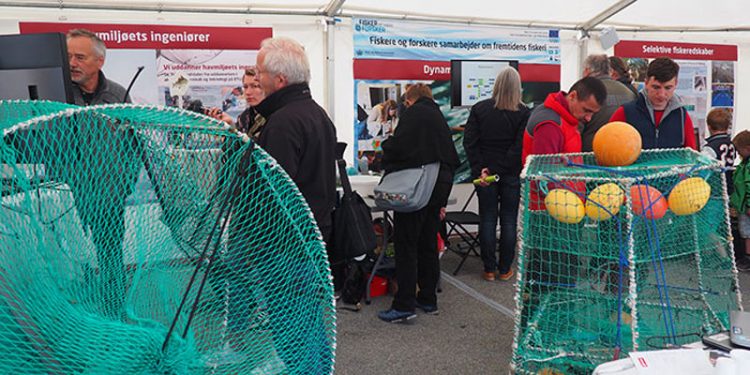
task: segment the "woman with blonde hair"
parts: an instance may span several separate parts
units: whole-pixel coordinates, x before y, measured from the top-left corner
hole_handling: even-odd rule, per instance
[[[521,158],[523,135],[530,113],[529,109],[521,102],[521,84],[520,75],[513,67],[502,70],[496,77],[492,98],[478,102],[472,108],[465,128],[463,144],[471,167],[473,177],[483,179],[491,175],[499,175],[499,181],[495,183],[482,182],[475,187],[479,202],[479,210],[480,222],[479,231],[481,254],[484,265],[483,280],[494,281],[497,275],[501,280],[509,280],[514,273],[511,267],[515,256],[516,228],[520,191]],[[501,225],[499,242],[496,238],[498,217]],[[499,262],[496,255],[499,243]]]
[[[257,141],[264,126],[266,121],[257,111],[255,107],[265,99],[265,94],[258,79],[257,69],[253,66],[245,69],[242,80],[243,88],[243,95],[246,101],[246,108],[238,117],[235,122],[229,115],[217,108],[212,108],[208,110],[206,114],[211,117],[224,121],[233,126],[238,130],[248,135]]]

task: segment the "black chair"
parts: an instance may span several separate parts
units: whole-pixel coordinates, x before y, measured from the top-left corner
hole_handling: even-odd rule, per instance
[[[453,273],[454,277],[460,271],[468,256],[472,253],[479,256],[478,250],[479,246],[478,229],[479,231],[480,218],[478,214],[471,211],[466,210],[476,193],[475,189],[468,198],[460,211],[450,211],[446,212],[445,221],[447,228],[446,248],[454,252],[460,256],[461,260]],[[454,244],[450,237],[455,233],[461,239]],[[471,232],[466,226],[475,226],[477,231]]]

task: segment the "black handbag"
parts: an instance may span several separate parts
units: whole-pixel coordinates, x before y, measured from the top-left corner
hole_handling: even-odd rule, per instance
[[[340,158],[337,162],[342,187],[344,192],[339,204],[333,215],[333,235],[335,252],[339,261],[347,261],[372,252],[377,245],[376,238],[372,224],[371,209],[357,192],[352,190],[346,171],[346,162]]]

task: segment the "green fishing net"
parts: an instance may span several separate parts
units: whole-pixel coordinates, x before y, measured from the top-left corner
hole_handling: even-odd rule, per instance
[[[325,247],[311,213],[299,191],[279,165],[260,148],[219,121],[185,111],[148,106],[118,105],[80,108],[52,102],[0,101],[2,195],[0,209],[0,374],[327,374],[333,371],[335,340],[335,311],[332,286]]]
[[[740,295],[733,255],[724,171],[715,161],[689,149],[644,151],[635,164],[625,167],[598,167],[592,154],[532,156],[523,174],[519,251],[519,275],[517,284],[515,334],[511,367],[518,374],[590,374],[598,364],[625,356],[631,351],[656,350],[699,341],[702,334],[716,333],[728,328],[728,312],[740,308]]]

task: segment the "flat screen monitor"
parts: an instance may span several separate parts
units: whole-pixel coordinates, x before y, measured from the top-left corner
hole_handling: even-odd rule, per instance
[[[0,35],[0,100],[7,99],[49,100],[73,104],[73,97],[65,35],[61,33],[44,33],[42,34]]]
[[[504,69],[511,67],[518,69],[518,60],[451,60],[451,103],[452,107],[470,107],[479,101],[486,99],[491,98],[495,79],[498,73]]]
[[[522,82],[522,102],[526,104],[529,108],[533,108],[543,103],[549,94],[560,91],[560,86],[559,82],[538,82],[533,81],[529,82]]]

